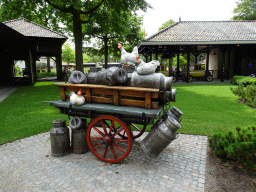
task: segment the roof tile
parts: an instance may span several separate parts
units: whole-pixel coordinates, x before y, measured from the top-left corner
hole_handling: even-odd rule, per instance
[[[30,21],[22,17],[21,18],[13,20],[2,22],[6,25],[17,31],[25,36],[41,37],[58,38],[67,38],[67,37],[61,34],[49,29],[38,24]]]
[[[208,41],[206,42],[215,41],[233,41],[248,40],[248,41],[252,40],[256,40],[256,21],[180,21],[164,29],[148,38],[143,42],[158,42],[169,41],[174,42],[172,41],[178,42],[197,41]]]

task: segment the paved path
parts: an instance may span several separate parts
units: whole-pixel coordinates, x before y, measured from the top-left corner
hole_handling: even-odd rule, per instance
[[[120,164],[111,164],[105,163],[99,160],[90,152],[83,154],[72,154],[62,157],[53,157],[50,155],[50,132],[44,133],[9,143],[0,146],[0,192],[37,191],[73,191],[112,191],[143,191],[147,192],[164,191],[204,191],[207,141],[207,136],[187,135],[183,134],[169,145],[157,159],[152,159],[142,154],[139,144],[141,140],[148,133],[145,133],[137,140],[133,142],[132,150],[126,159]]]
[[[1,102],[5,99],[19,87],[17,86],[3,86],[1,87],[0,85],[0,102]]]

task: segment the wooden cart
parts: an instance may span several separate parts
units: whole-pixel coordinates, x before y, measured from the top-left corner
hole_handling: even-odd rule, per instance
[[[127,157],[131,150],[133,140],[141,136],[145,131],[147,125],[153,124],[155,119],[159,117],[165,106],[158,105],[157,99],[159,91],[158,89],[136,88],[132,87],[110,86],[86,84],[80,84],[58,83],[59,88],[61,92],[61,100],[51,101],[46,102],[59,109],[61,113],[71,116],[78,116],[81,118],[90,118],[91,120],[87,128],[86,139],[88,146],[92,153],[99,159],[108,163],[117,163],[123,160]],[[86,103],[81,106],[72,105],[69,100],[68,91],[73,91],[77,92],[80,88],[84,94],[85,92]]]

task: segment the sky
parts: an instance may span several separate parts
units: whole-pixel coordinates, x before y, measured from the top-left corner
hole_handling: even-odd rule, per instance
[[[234,16],[233,11],[237,4],[236,5],[237,0],[146,0],[154,9],[147,9],[146,13],[142,12],[138,12],[138,16],[144,16],[143,20],[143,24],[142,28],[146,30],[145,31],[147,36],[148,37],[158,32],[159,27],[168,20],[172,19],[177,22],[179,21],[179,17],[181,17],[181,21],[218,21],[229,20]]]

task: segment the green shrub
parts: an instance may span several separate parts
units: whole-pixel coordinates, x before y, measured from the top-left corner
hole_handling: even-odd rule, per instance
[[[39,69],[46,69],[47,68],[47,64],[43,62],[36,62],[36,68]]]
[[[230,88],[233,93],[241,99],[242,99],[244,103],[245,101],[247,105],[254,107],[256,107],[256,85],[249,85],[245,87],[244,86],[243,84],[238,84],[240,85],[236,88]]]
[[[240,85],[240,84],[245,86],[250,85],[256,85],[256,78],[254,78],[247,76],[234,76],[232,79],[232,83],[236,85]]]
[[[256,125],[251,125],[253,126],[248,126],[244,128],[238,127],[236,127],[236,134],[235,134],[231,131],[230,131],[224,135],[218,134],[214,134],[212,138],[209,138],[209,145],[210,147],[215,149],[215,155],[224,158],[235,160],[236,162],[241,164],[249,168],[256,169]]]

